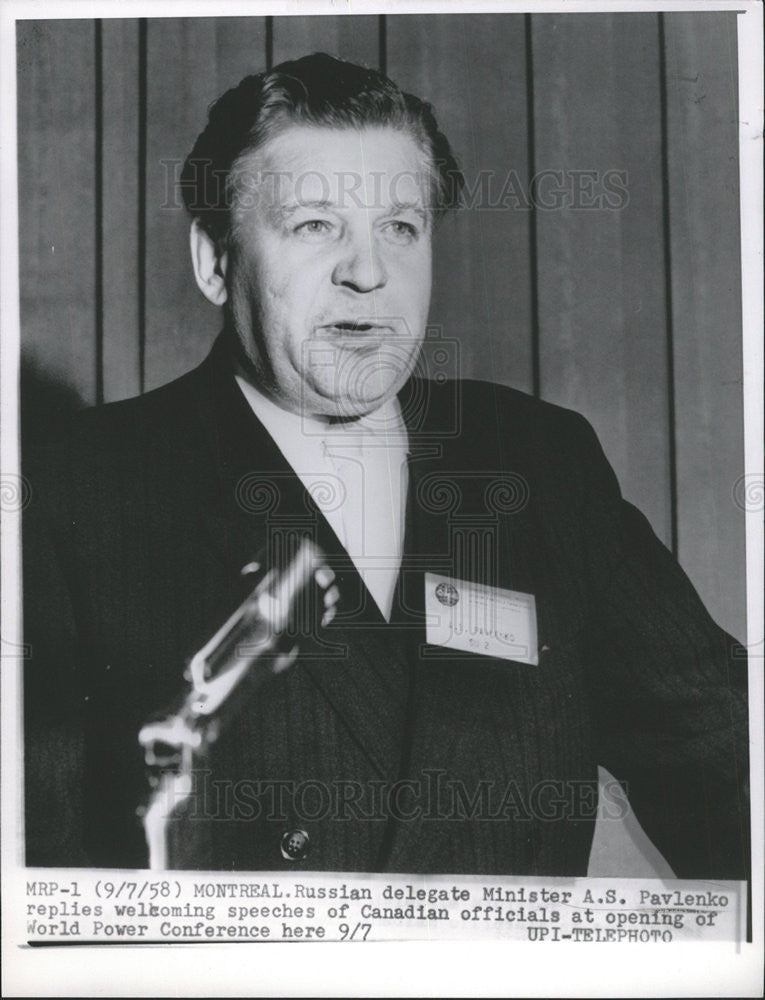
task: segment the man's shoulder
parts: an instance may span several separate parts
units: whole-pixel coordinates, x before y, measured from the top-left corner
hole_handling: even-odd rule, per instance
[[[534,395],[509,386],[491,381],[465,378],[440,382],[433,380],[423,380],[421,394],[426,396],[435,413],[455,412],[460,431],[516,438],[521,436],[528,441],[548,438],[581,439],[593,436],[592,428],[584,416],[575,410],[541,399]]]
[[[197,368],[170,382],[137,396],[92,407],[81,412],[71,427],[71,434],[95,438],[102,438],[114,444],[130,444],[136,435],[155,434],[173,430],[193,417],[200,383],[201,369]]]
[[[137,396],[81,409],[64,420],[49,440],[35,444],[34,451],[84,450],[89,453],[97,453],[101,447],[109,450],[134,447],[137,442],[145,440],[149,436],[154,439],[174,432],[194,418],[201,369],[195,369],[168,383]]]
[[[22,450],[22,470],[38,497],[59,498],[70,494],[84,498],[99,495],[117,484],[123,492],[154,475],[161,476],[163,467],[178,466],[187,452],[191,454],[201,431],[196,401],[199,397],[199,385],[202,369],[196,369],[173,381],[139,396],[81,410],[62,421],[56,432],[43,441],[24,442]]]
[[[535,395],[504,384],[486,380],[464,378],[450,383],[460,387],[465,400],[479,406],[482,404],[491,407],[500,404],[504,410],[525,415],[544,421],[558,421],[581,417],[576,411],[542,399]]]

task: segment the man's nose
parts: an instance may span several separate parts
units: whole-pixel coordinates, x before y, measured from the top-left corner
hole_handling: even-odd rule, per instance
[[[332,272],[332,280],[335,285],[344,286],[358,292],[367,293],[383,287],[388,279],[384,259],[375,244],[374,236],[367,231],[350,237],[344,243],[339,257]]]

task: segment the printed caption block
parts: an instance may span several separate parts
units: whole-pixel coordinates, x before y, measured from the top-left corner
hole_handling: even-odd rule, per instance
[[[743,941],[746,933],[746,883],[628,879],[528,879],[463,876],[414,876],[310,874],[290,876],[275,874],[166,873],[27,869],[24,894],[16,897],[25,909],[23,917],[28,944],[125,943],[255,941],[323,941],[346,942],[418,940],[501,940],[531,942],[666,944],[679,941]]]

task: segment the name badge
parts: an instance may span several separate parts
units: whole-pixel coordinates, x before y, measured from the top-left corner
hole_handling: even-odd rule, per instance
[[[426,641],[430,644],[538,666],[536,603],[534,595],[452,578],[427,572],[425,578]]]

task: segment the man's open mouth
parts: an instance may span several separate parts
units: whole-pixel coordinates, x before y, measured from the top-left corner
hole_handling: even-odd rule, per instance
[[[322,325],[319,329],[321,331],[342,334],[363,334],[371,332],[381,331],[384,327],[383,325],[361,320],[342,320]]]

